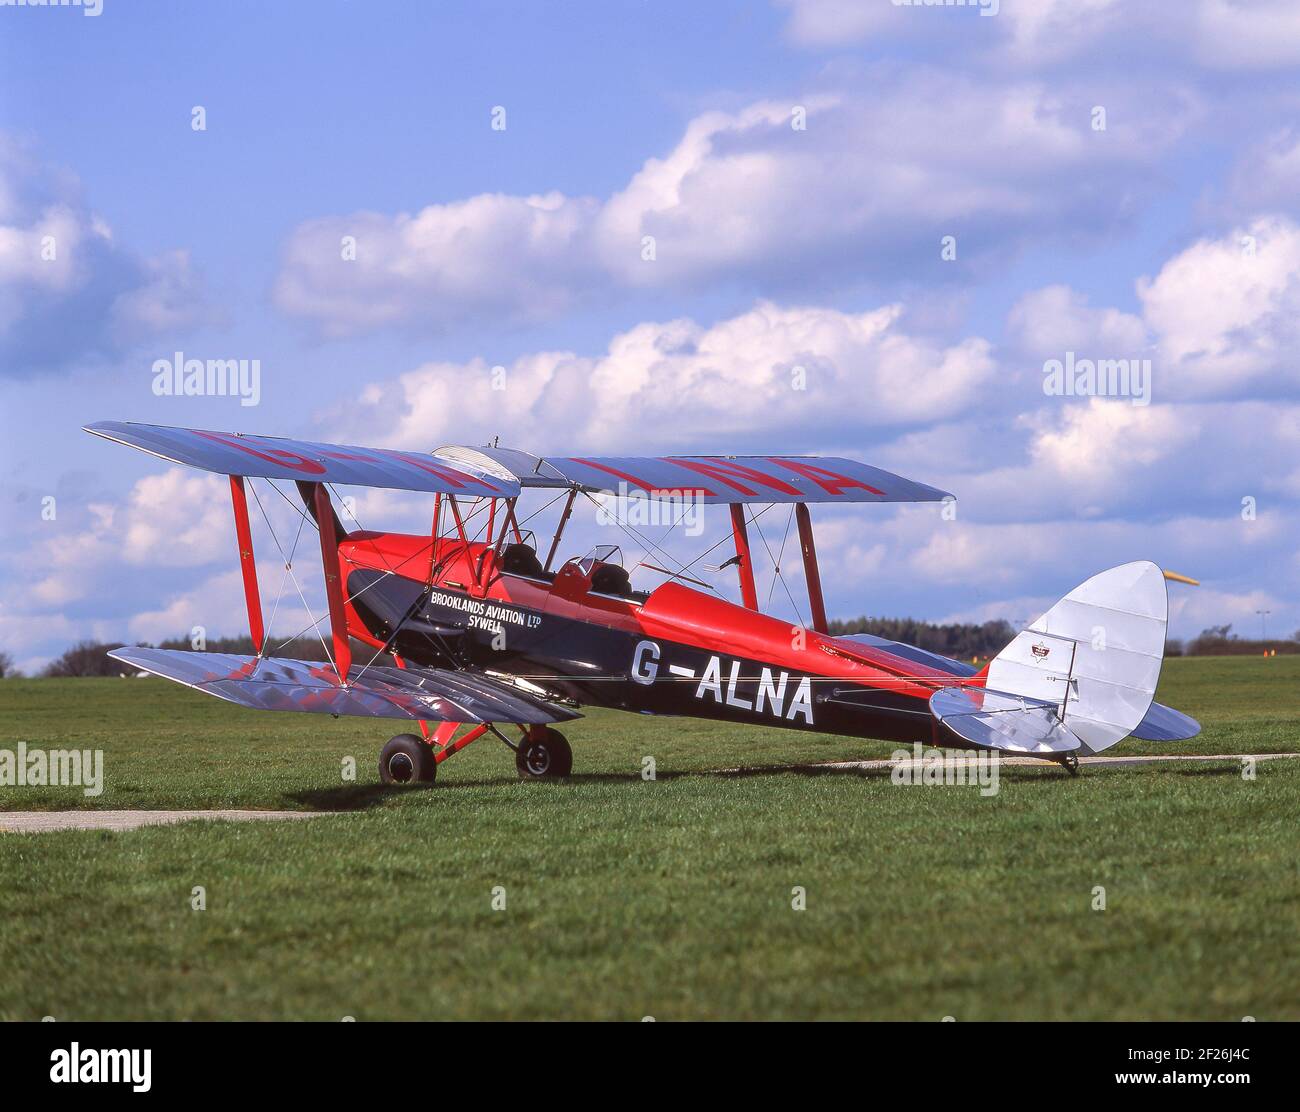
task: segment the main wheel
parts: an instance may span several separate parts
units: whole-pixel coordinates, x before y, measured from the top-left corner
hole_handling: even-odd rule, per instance
[[[572,767],[572,751],[563,733],[549,727],[532,728],[516,749],[516,767],[522,779],[538,779],[564,777],[570,774]]]
[[[399,784],[415,782],[434,782],[437,766],[431,747],[420,737],[412,734],[401,734],[390,739],[383,748],[379,761],[380,779],[385,784]]]

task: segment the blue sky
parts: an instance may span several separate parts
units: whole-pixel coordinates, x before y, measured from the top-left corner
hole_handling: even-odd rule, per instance
[[[103,0],[103,12],[0,6],[0,496],[0,648],[33,670],[76,638],[155,639],[202,625],[214,634],[240,631],[229,512],[220,485],[81,434],[88,420],[127,419],[425,448],[492,437],[539,451],[825,452],[852,455],[956,492],[959,517],[948,523],[923,506],[818,516],[831,611],[967,618],[1031,616],[1090,573],[1138,557],[1202,577],[1203,587],[1173,594],[1175,635],[1226,622],[1253,633],[1265,608],[1273,634],[1300,628],[1300,390],[1293,355],[1300,287],[1300,18],[1288,3],[1191,0],[1174,17],[1109,0],[1003,0],[997,9],[899,7],[883,0],[674,3],[174,3]],[[261,361],[261,400],[155,397],[151,365],[173,354]],[[1093,359],[1151,359],[1151,400],[1046,396],[1042,367],[1072,351]],[[366,525],[414,526],[426,510],[419,502],[361,493]],[[787,388],[794,365],[811,368],[806,392]],[[495,365],[508,368],[504,394],[485,386]],[[358,261],[340,260],[342,236],[357,237]],[[956,237],[957,259],[940,257],[945,235]]]

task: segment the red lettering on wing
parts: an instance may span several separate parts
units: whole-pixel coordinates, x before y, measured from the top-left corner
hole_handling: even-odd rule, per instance
[[[325,457],[348,461],[353,461],[370,463],[374,464],[380,462],[371,456],[354,454],[346,452],[330,450],[324,450],[320,453]]]
[[[653,485],[629,473],[608,465],[589,459],[570,457],[572,461],[612,475],[623,480],[629,484],[651,493],[659,492],[663,487]],[[672,487],[673,493],[681,493],[698,494],[704,496],[716,496],[714,491],[703,487]]]
[[[442,479],[458,489],[467,485],[479,485],[498,493],[499,488],[484,478],[473,476],[452,468],[435,466],[423,458],[395,451],[385,453],[426,472]]]
[[[300,454],[283,449],[268,448],[264,451],[254,447],[246,440],[232,436],[201,430],[192,430],[195,434],[239,450],[268,462],[307,474],[318,475],[325,473],[325,468],[318,463]]]
[[[886,497],[885,492],[858,480],[802,460],[768,457],[769,461],[779,466],[784,467],[811,480],[829,494],[838,496],[846,489],[854,488],[868,491],[881,497]]]
[[[801,493],[797,488],[777,477],[764,473],[746,465],[729,460],[694,460],[681,457],[663,457],[664,462],[670,462],[719,480],[746,496],[757,496],[757,490],[736,480],[744,479],[757,486],[761,486],[786,494],[797,496]]]

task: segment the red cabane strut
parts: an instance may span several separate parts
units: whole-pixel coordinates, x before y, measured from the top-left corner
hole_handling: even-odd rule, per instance
[[[805,576],[808,591],[813,629],[817,632],[824,634],[828,632],[826,616],[809,510],[805,503],[797,503],[796,508],[796,516],[803,556]]]
[[[741,503],[731,503],[730,507],[736,553],[744,607],[753,610],[758,610],[757,594],[745,519],[745,506]]]
[[[810,515],[806,503],[797,503],[795,507],[810,605],[812,629],[820,633],[827,633],[828,629]],[[730,507],[734,540],[744,607],[753,610],[758,610],[756,587],[746,523],[744,503],[731,503]]]

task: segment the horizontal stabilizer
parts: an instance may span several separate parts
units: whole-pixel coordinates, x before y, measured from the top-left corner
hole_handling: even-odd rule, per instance
[[[1131,736],[1142,740],[1155,741],[1166,741],[1185,740],[1197,736],[1201,730],[1199,722],[1187,715],[1167,706],[1153,702],[1139,725],[1132,731]]]
[[[428,668],[354,665],[349,672],[349,685],[342,687],[331,663],[138,647],[124,647],[108,653],[116,660],[251,709],[452,722],[541,724],[578,718],[578,713],[523,692],[505,682],[478,674]]]
[[[977,746],[1022,754],[1049,754],[1069,752],[1080,748],[1080,741],[1060,720],[1057,706],[1050,703],[987,689],[948,687],[935,692],[929,700],[930,711],[940,723],[958,737]]]

